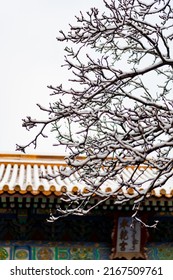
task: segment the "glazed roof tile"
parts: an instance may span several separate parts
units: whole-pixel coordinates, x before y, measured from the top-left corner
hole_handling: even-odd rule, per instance
[[[22,194],[29,193],[35,195],[41,194],[48,195],[53,194],[57,196],[61,196],[63,192],[69,192],[74,193],[78,191],[85,192],[87,191],[87,185],[83,182],[78,180],[80,177],[78,173],[76,173],[68,178],[62,180],[59,176],[52,180],[47,180],[43,178],[39,178],[41,174],[46,175],[48,174],[53,175],[57,175],[59,172],[59,168],[66,165],[65,161],[63,156],[26,155],[20,154],[0,154],[0,194],[6,193],[11,194],[17,193]],[[173,194],[173,178],[170,178],[166,183],[166,184],[152,191],[151,195],[159,198],[160,197],[172,198]],[[107,180],[102,186],[102,192],[112,192],[118,189],[118,181]],[[153,170],[149,168],[141,175],[140,170],[137,171],[136,176],[140,175],[140,180],[151,179],[153,176]],[[134,170],[134,166],[130,166],[122,172],[125,179],[128,179]],[[128,190],[124,187],[123,191],[128,192],[129,196],[133,194],[133,189]]]

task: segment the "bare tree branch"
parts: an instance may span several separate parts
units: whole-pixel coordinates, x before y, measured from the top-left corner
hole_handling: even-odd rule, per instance
[[[172,29],[173,9],[171,1],[159,0],[151,1],[133,0],[103,0],[105,7],[105,11],[101,13],[97,8],[93,8],[85,14],[81,12],[76,18],[78,24],[72,25],[66,35],[62,30],[58,41],[66,41],[68,45],[66,48],[65,65],[73,74],[72,89],[66,89],[62,86],[49,86],[58,100],[54,103],[50,103],[48,109],[40,105],[37,106],[49,116],[46,120],[36,120],[29,117],[23,120],[23,126],[29,130],[35,127],[41,127],[33,141],[25,145],[17,145],[17,150],[25,152],[26,148],[33,144],[35,148],[40,136],[45,137],[44,132],[45,128],[50,125],[57,136],[57,145],[64,145],[69,151],[69,155],[66,159],[68,168],[61,170],[59,176],[68,177],[76,173],[80,174],[79,179],[86,184],[88,189],[87,193],[79,192],[75,194],[65,193],[62,198],[68,206],[64,209],[58,209],[59,213],[65,216],[71,214],[82,215],[86,214],[99,204],[111,198],[119,205],[132,199],[136,205],[145,199],[156,188],[166,183],[173,175],[173,96],[172,91],[173,85],[173,41]],[[114,188],[109,192],[103,191],[103,186],[111,182],[116,182]],[[94,195],[101,198],[96,205],[89,207],[89,201]],[[134,166],[133,174],[129,176],[123,175],[130,164]],[[150,169],[152,176],[148,179],[147,174]],[[77,160],[80,155],[86,157],[82,160]],[[55,220],[55,216],[51,216],[51,221]],[[135,213],[133,218],[138,219]],[[70,102],[65,102],[67,97]],[[49,174],[48,179],[53,178]],[[129,190],[133,191],[129,195]]]

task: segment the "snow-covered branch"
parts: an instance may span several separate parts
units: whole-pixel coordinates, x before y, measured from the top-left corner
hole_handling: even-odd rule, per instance
[[[63,85],[57,86],[49,86],[57,100],[55,103],[51,103],[48,108],[37,105],[48,117],[44,120],[36,120],[29,117],[23,120],[23,126],[29,130],[35,127],[40,127],[34,140],[25,145],[17,145],[17,150],[25,151],[32,143],[36,147],[39,136],[45,137],[44,132],[45,127],[51,126],[58,139],[56,145],[64,145],[69,151],[69,155],[66,159],[69,169],[61,170],[60,176],[67,177],[77,173],[80,174],[79,179],[87,185],[87,194],[79,192],[75,194],[65,193],[63,197],[67,204],[67,208],[58,210],[62,215],[75,214],[84,215],[95,207],[88,208],[88,202],[94,196],[100,197],[99,204],[112,197],[117,205],[132,200],[137,204],[146,198],[156,188],[166,183],[173,174],[173,95],[172,91],[173,85],[173,44],[172,27],[173,9],[171,1],[159,0],[152,1],[130,0],[126,1],[120,0],[103,0],[105,7],[105,11],[101,12],[95,7],[86,13],[81,12],[76,18],[77,22],[75,26],[71,25],[66,35],[62,30],[57,41],[67,41],[65,60],[65,65],[75,79],[71,79],[72,89],[66,89]],[[112,191],[104,191],[102,186],[115,182]],[[125,176],[128,166],[134,166],[134,172],[129,176]],[[149,179],[145,173],[151,169],[152,175]],[[78,160],[78,156],[84,156],[84,160]]]

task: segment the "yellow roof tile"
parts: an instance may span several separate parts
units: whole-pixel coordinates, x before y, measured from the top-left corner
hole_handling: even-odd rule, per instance
[[[74,194],[78,192],[88,193],[87,185],[83,182],[77,180],[80,178],[79,174],[75,174],[63,180],[60,177],[50,180],[45,179],[40,176],[50,174],[54,176],[58,174],[60,166],[65,166],[66,164],[63,156],[34,155],[12,154],[0,154],[0,195],[4,193],[12,194],[16,193],[25,194],[30,194],[35,195],[42,194],[46,196],[53,194],[60,197],[63,193],[70,192]],[[160,197],[173,198],[173,180],[171,177],[171,182],[169,181],[163,186],[159,188],[152,190],[151,195],[159,198]],[[107,180],[102,186],[100,190],[106,193],[110,193],[114,191],[119,189],[117,181]],[[129,178],[133,172],[135,166],[130,166],[125,169],[123,175],[125,179]],[[152,178],[152,169],[148,169],[142,172],[141,178]],[[134,188],[122,189],[122,191],[128,194],[133,196],[134,192]],[[145,189],[145,186],[139,190]],[[139,169],[138,173],[141,171]]]

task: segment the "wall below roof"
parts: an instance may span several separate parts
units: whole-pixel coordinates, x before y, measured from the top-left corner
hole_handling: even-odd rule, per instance
[[[111,252],[112,243],[111,236],[115,213],[101,212],[94,215],[81,217],[77,216],[71,216],[61,219],[57,222],[53,223],[49,223],[45,220],[48,216],[47,211],[40,211],[36,215],[36,209],[31,208],[26,211],[26,209],[1,209],[0,229],[0,259],[84,259],[109,259]],[[149,230],[149,238],[146,253],[148,259],[173,259],[173,213],[157,212],[150,212],[148,222],[149,225],[156,219],[160,220],[157,229],[151,228]],[[126,216],[129,212],[116,212],[117,214]]]

